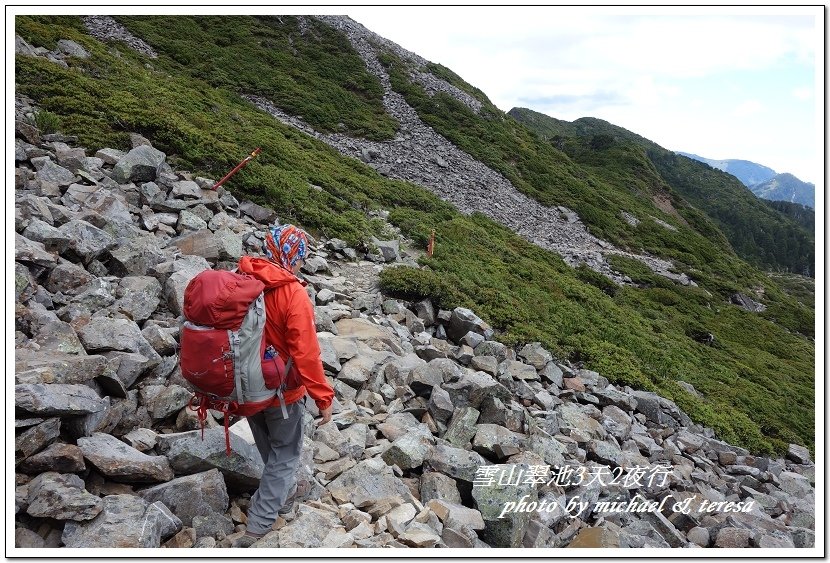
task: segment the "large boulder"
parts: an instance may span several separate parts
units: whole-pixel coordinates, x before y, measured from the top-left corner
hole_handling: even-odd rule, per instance
[[[235,492],[253,491],[257,488],[264,468],[264,463],[256,447],[235,432],[229,432],[231,451],[230,457],[226,452],[225,430],[222,426],[204,429],[204,439],[200,430],[159,436],[158,451],[167,457],[173,470],[178,474],[192,474],[217,469],[223,474],[227,486]]]
[[[103,502],[98,496],[88,493],[85,489],[84,481],[75,474],[64,474],[48,471],[34,478],[28,485],[28,504],[27,513],[32,516],[40,518],[52,518],[58,520],[73,520],[80,521],[89,520],[97,516],[103,510]]]
[[[139,497],[128,494],[117,494],[104,497],[102,511],[92,520],[80,523],[71,521],[67,522],[61,538],[64,545],[70,548],[158,548],[163,540],[172,536],[182,529],[182,522],[161,503],[148,503]]]
[[[112,178],[120,184],[133,183],[151,182],[156,179],[158,167],[165,161],[166,155],[162,152],[150,146],[142,145],[133,149],[123,156],[114,167],[112,173]]]
[[[360,462],[356,465],[343,473],[328,485],[328,489],[334,499],[341,504],[349,502],[359,508],[370,505],[382,499],[400,496],[405,499],[410,497],[411,493],[406,485],[394,475],[393,470],[381,458],[371,458]]]
[[[454,341],[459,342],[469,332],[473,332],[482,335],[488,340],[494,333],[490,325],[485,322],[469,309],[458,307],[452,311],[452,315],[449,323],[446,328],[447,336]]]
[[[169,508],[182,522],[186,526],[192,526],[194,518],[198,516],[204,516],[216,513],[222,514],[228,509],[229,497],[222,474],[216,468],[202,473],[176,478],[168,482],[139,491],[138,495],[150,503],[159,501]]]
[[[78,439],[77,443],[84,455],[85,459],[97,468],[99,472],[113,480],[135,483],[152,483],[165,482],[173,479],[174,475],[168,460],[162,456],[149,456],[139,451],[111,435],[102,433],[95,433],[91,436]]]

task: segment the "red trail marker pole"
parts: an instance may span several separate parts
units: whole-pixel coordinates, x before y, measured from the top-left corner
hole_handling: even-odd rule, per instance
[[[234,168],[214,185],[211,189],[215,191],[219,187],[256,157],[261,152],[261,148],[257,148],[248,156],[244,159]]]

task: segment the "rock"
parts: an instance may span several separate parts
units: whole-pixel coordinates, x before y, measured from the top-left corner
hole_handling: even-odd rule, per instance
[[[632,395],[637,401],[636,411],[645,415],[648,420],[660,426],[664,425],[666,417],[661,408],[659,396],[653,393],[644,391],[633,391]]]
[[[708,530],[704,528],[700,527],[695,527],[687,532],[687,539],[691,542],[701,547],[709,547],[710,539],[710,534]]]
[[[28,485],[28,504],[27,513],[33,517],[81,521],[93,519],[103,510],[103,504],[100,498],[87,492],[83,480],[75,474],[61,474],[52,471],[48,471],[37,476]]]
[[[561,422],[560,424],[563,429],[567,428],[571,432],[579,432],[584,434],[589,438],[604,440],[607,435],[606,431],[598,421],[584,413],[581,407],[573,403],[563,403],[557,410]]]
[[[428,396],[433,387],[440,386],[445,382],[441,372],[436,368],[430,364],[427,364],[418,366],[410,372],[407,378],[406,383],[418,396]]]
[[[362,319],[344,318],[335,323],[338,336],[342,338],[348,337],[352,337],[367,344],[374,349],[379,350],[383,349],[391,351],[396,354],[400,350],[399,341],[389,329],[371,323]],[[376,349],[373,344],[380,346]]]
[[[560,467],[565,465],[565,461],[564,456],[567,451],[565,447],[559,441],[552,437],[547,435],[540,430],[536,430],[530,437],[526,448],[542,457],[546,464],[552,467]]]
[[[263,207],[248,200],[244,200],[239,205],[239,210],[244,214],[251,218],[257,223],[270,225],[277,220],[277,214],[274,210]]]
[[[114,480],[123,482],[152,483],[170,481],[175,476],[167,459],[162,456],[148,456],[129,446],[111,435],[100,433],[95,433],[90,437],[85,437],[78,439],[78,445],[83,452],[85,458],[104,475]]]
[[[620,537],[618,533],[605,527],[582,528],[577,535],[567,546],[570,548],[620,548]]]
[[[119,160],[112,170],[112,178],[120,184],[150,182],[155,181],[159,167],[165,161],[166,155],[150,146],[146,145],[141,145],[131,150]]]
[[[408,526],[405,532],[398,536],[398,540],[405,545],[413,547],[427,548],[435,546],[441,539],[435,530],[424,524],[414,522]]]
[[[455,481],[450,477],[441,473],[427,471],[421,476],[420,491],[420,501],[425,504],[434,499],[457,504],[461,504],[462,500]]]
[[[463,447],[470,443],[477,431],[476,424],[480,415],[479,411],[471,407],[465,407],[456,410],[443,437],[448,442],[456,446]]]
[[[730,302],[751,313],[760,313],[765,311],[767,307],[760,303],[741,293],[735,293],[730,298]]]
[[[53,418],[47,420],[28,429],[15,438],[15,457],[16,461],[24,460],[35,454],[56,440],[60,436],[61,422],[60,418]]]
[[[57,40],[57,46],[58,50],[70,56],[85,59],[90,57],[90,55],[84,48],[74,41],[63,39]]]
[[[336,515],[328,511],[301,504],[296,518],[286,526],[278,531],[279,548],[304,548],[323,547],[326,540],[332,530],[340,529],[345,530]],[[266,543],[258,547],[270,547]]]
[[[101,548],[137,547],[150,548],[158,548],[163,540],[177,533],[182,527],[182,522],[161,503],[150,504],[138,497],[125,494],[107,496],[103,500],[103,509],[97,517],[90,521],[81,523],[67,522],[62,535],[62,541],[66,547]]]
[[[107,360],[104,356],[71,354],[53,350],[46,352],[38,352],[27,350],[15,350],[15,383],[29,383],[33,384],[42,383],[58,383],[69,384],[84,383],[103,375],[107,367]]]
[[[83,472],[86,468],[80,448],[71,444],[55,443],[50,445],[44,450],[27,458],[20,466],[20,470],[28,474],[41,473],[47,471],[56,471],[62,473],[76,473]]]
[[[47,251],[42,243],[30,240],[15,232],[15,262],[31,263],[37,266],[48,268],[54,268],[59,260],[56,255]]]
[[[631,434],[632,424],[632,419],[621,409],[614,405],[608,405],[602,409],[602,424],[605,429],[621,443],[626,441]]]
[[[414,305],[415,314],[423,321],[425,327],[429,327],[435,325],[437,321],[436,311],[431,300],[429,299],[425,299],[418,302]]]
[[[493,456],[501,460],[522,451],[525,444],[525,436],[511,431],[495,424],[479,424],[476,429],[476,433],[473,440],[473,449],[479,453],[486,456]]]
[[[228,509],[229,499],[224,480],[221,474],[216,468],[205,472],[174,479],[163,484],[141,490],[138,494],[147,501],[151,503],[158,501],[163,503],[187,526],[193,525],[194,517],[222,513]]]
[[[232,519],[219,512],[212,512],[205,514],[200,514],[193,517],[192,525],[198,537],[203,537],[207,536],[217,539],[230,535],[234,532],[234,525]]]
[[[434,512],[445,526],[453,529],[460,530],[464,528],[469,528],[475,530],[482,530],[486,527],[480,512],[477,510],[465,507],[459,503],[455,503],[443,500],[433,499],[427,502],[426,506]]]
[[[53,226],[37,218],[32,218],[29,222],[28,226],[24,229],[22,235],[30,240],[42,243],[46,251],[61,254],[69,248],[72,239],[64,232]]]
[[[168,548],[193,548],[197,539],[197,531],[192,528],[185,528],[171,538],[161,547]]]
[[[536,370],[533,366],[517,361],[507,360],[499,365],[499,373],[503,373],[507,377],[517,380],[538,380],[539,376]]]
[[[449,393],[438,386],[434,386],[429,395],[428,411],[433,418],[437,421],[446,424],[455,411],[455,407],[452,402]]]
[[[372,242],[380,252],[384,262],[395,262],[400,261],[400,244],[398,240],[381,241],[374,237],[371,238]]]
[[[528,363],[532,365],[535,369],[540,371],[545,368],[547,364],[553,360],[553,357],[551,353],[543,348],[540,342],[535,342],[525,345],[517,355]]]
[[[475,481],[479,468],[490,464],[478,453],[438,443],[431,451],[425,461],[425,465],[432,470],[449,476],[455,479],[471,483]]]
[[[606,441],[591,440],[587,443],[586,452],[589,460],[596,461],[601,464],[613,467],[623,467],[627,465],[625,456],[618,446],[610,442]]]
[[[71,240],[69,247],[63,255],[71,259],[76,259],[88,265],[94,260],[99,258],[107,251],[118,245],[116,239],[107,232],[86,221],[78,219],[73,219],[57,228],[61,234]]]
[[[37,169],[36,178],[42,183],[50,183],[61,187],[69,185],[75,181],[77,177],[73,172],[55,163],[47,157],[40,157],[46,159],[41,162],[40,167],[35,163]],[[38,159],[33,159],[33,163],[37,160]]]
[[[511,501],[516,508],[521,501],[527,503],[538,502],[535,486],[523,482],[516,484],[501,484],[497,482],[489,486],[473,486],[472,495],[476,505],[485,523],[485,527],[481,534],[482,540],[495,547],[520,547],[528,526],[531,516],[530,512],[520,511],[506,513],[505,508]],[[515,470],[516,466],[501,465],[497,467],[499,472]]]
[[[131,446],[139,451],[144,452],[153,448],[156,446],[158,434],[149,428],[137,428],[123,436],[123,440]]]
[[[66,384],[23,384],[15,386],[15,407],[39,416],[53,416],[80,415],[98,412],[104,408],[105,402],[95,391],[86,385]]]
[[[811,460],[810,453],[808,449],[802,446],[795,444],[790,444],[786,455],[787,459],[799,464],[808,464]]]
[[[758,547],[763,549],[776,548],[795,548],[793,540],[789,537],[783,536],[785,535],[778,536],[767,534],[763,534],[755,543]]]
[[[808,478],[800,474],[789,471],[783,471],[779,476],[780,486],[781,490],[797,498],[804,498],[814,494],[814,491]]]
[[[728,527],[724,527],[719,530],[716,537],[714,545],[716,547],[727,548],[744,548],[749,547],[749,540],[752,534],[751,530]]]
[[[45,541],[40,535],[26,528],[17,527],[15,530],[15,547],[25,549],[39,549],[45,547]]]
[[[447,328],[447,334],[450,339],[457,342],[469,332],[474,332],[483,336],[487,339],[491,337],[493,333],[491,327],[470,310],[465,308],[458,307],[452,311],[452,315]]]
[[[483,372],[471,372],[467,369],[457,381],[444,383],[441,387],[449,393],[453,403],[458,408],[470,407],[478,409],[487,398],[497,398],[503,401],[509,401],[512,397],[511,392],[504,386]]]
[[[391,441],[394,441],[412,431],[420,425],[419,421],[409,412],[395,413],[388,416],[382,423],[378,424],[377,429],[381,432],[383,436]],[[427,430],[424,434],[430,434]]]
[[[193,396],[191,391],[178,385],[171,385],[166,387],[151,400],[148,404],[148,410],[153,420],[161,420],[179,412],[182,409],[186,407]]]
[[[258,487],[264,466],[261,456],[255,446],[233,431],[235,425],[230,433],[231,455],[226,456],[225,431],[223,427],[208,428],[204,429],[204,441],[201,431],[197,430],[168,435],[160,435],[157,450],[168,459],[171,467],[177,474],[190,474],[217,469],[223,474],[227,487],[235,492],[253,491]]]
[[[397,537],[403,534],[408,524],[415,518],[417,511],[414,505],[408,503],[404,503],[392,509],[385,514],[387,525],[387,529],[391,532],[393,536]]]
[[[350,502],[359,509],[380,499],[391,497],[398,495],[408,498],[411,494],[405,484],[393,474],[392,468],[386,465],[383,460],[376,458],[360,461],[356,466],[344,472],[331,483],[327,487],[333,498],[340,503]]]
[[[381,456],[384,461],[389,465],[395,465],[404,470],[417,468],[421,466],[428,455],[431,448],[432,438],[419,433],[408,433],[395,440],[392,444]]]

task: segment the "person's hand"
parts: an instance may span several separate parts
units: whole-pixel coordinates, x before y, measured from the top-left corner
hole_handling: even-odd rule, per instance
[[[321,420],[316,424],[319,426],[327,423],[331,420],[332,414],[332,407],[330,404],[329,407],[320,410]]]

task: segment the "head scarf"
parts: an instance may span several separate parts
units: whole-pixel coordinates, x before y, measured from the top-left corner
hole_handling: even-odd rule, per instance
[[[299,260],[305,260],[308,250],[307,236],[305,232],[293,225],[288,224],[271,227],[266,235],[263,245],[263,249],[269,260],[291,271]]]

